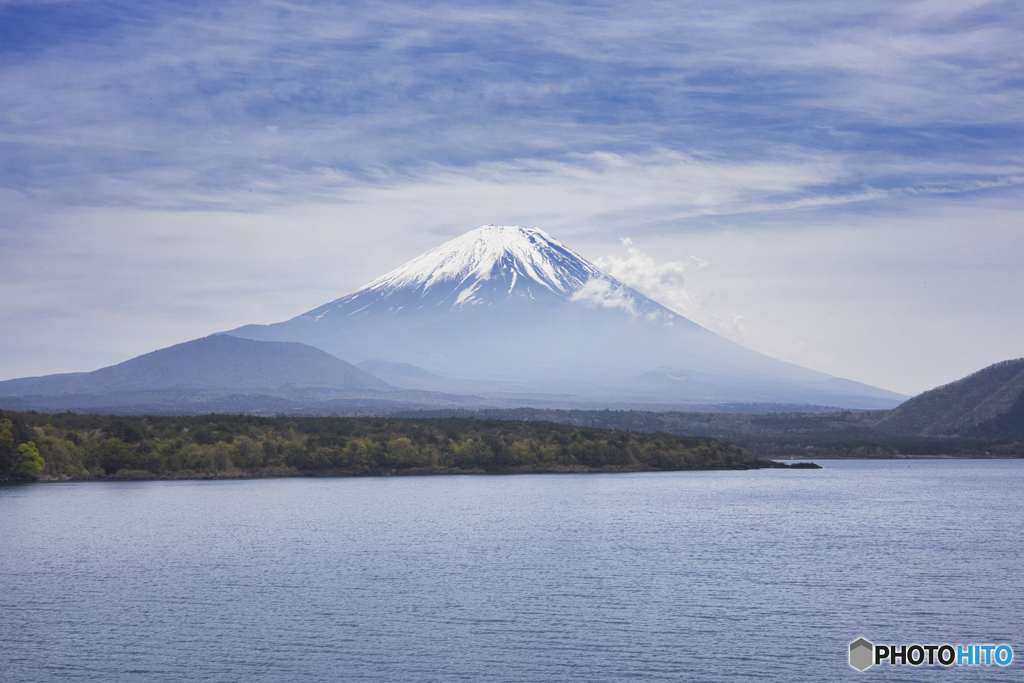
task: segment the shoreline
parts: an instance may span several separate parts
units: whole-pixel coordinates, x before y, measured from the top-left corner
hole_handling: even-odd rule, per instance
[[[1022,459],[1021,456],[1005,455],[963,456],[938,454],[928,455],[901,455],[885,457],[844,457],[831,455],[819,456],[778,456],[771,459],[777,462],[820,460],[838,461],[843,460],[910,460],[914,459],[931,460],[941,459],[946,460],[1015,460]]]
[[[766,469],[821,469],[821,467],[805,460],[789,464],[772,460],[758,460],[740,463],[730,467],[702,467],[665,469],[643,468],[590,468],[582,467],[531,469],[488,470],[476,469],[460,470],[429,468],[419,468],[404,470],[336,471],[297,471],[229,472],[209,473],[193,472],[155,473],[139,471],[129,471],[106,475],[46,475],[33,479],[0,479],[0,483],[54,483],[132,481],[198,481],[291,478],[353,478],[386,477],[447,476],[550,474],[603,474],[669,472],[744,471]]]

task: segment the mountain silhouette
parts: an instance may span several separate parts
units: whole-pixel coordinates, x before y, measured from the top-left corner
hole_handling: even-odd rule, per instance
[[[351,293],[286,321],[270,325],[248,325],[226,333],[257,340],[296,341],[316,347],[353,363],[410,364],[439,377],[438,390],[456,385],[508,395],[563,395],[582,401],[708,402],[725,401],[807,403],[852,408],[892,408],[905,396],[770,358],[711,332],[608,275],[540,229],[491,225],[478,228],[427,252]],[[401,382],[401,376],[392,372],[387,379]],[[415,385],[422,388],[426,381],[420,376]]]

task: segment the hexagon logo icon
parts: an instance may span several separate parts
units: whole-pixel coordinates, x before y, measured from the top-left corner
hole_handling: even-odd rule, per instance
[[[859,639],[850,643],[849,650],[849,665],[859,671],[863,671],[873,665],[873,644],[863,638]]]

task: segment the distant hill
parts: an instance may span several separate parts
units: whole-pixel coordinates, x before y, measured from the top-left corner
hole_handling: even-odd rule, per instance
[[[64,373],[51,375],[29,377],[0,381],[0,396],[39,395],[51,395],[60,393],[67,384],[74,378],[79,377],[89,373]]]
[[[314,390],[329,390],[333,392],[384,392],[396,390],[392,386],[344,361],[314,347],[294,342],[264,342],[223,335],[215,335],[161,349],[94,372],[0,382],[0,395],[70,395],[173,391],[177,392],[196,391],[285,395]]]
[[[1024,438],[1024,358],[997,363],[962,379],[923,393],[907,401],[891,411],[875,425],[875,430],[887,434],[910,436],[923,435],[939,435],[984,438]]]

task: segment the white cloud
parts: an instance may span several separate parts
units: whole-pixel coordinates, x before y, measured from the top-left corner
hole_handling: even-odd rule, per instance
[[[614,286],[607,280],[595,278],[589,281],[579,290],[571,296],[571,301],[580,302],[592,307],[620,309],[633,315],[637,314],[635,299],[623,288]]]
[[[693,298],[686,288],[684,275],[688,268],[701,269],[707,267],[708,262],[693,255],[682,261],[659,262],[638,248],[628,248],[628,257],[603,256],[595,260],[595,264],[610,276],[639,291],[650,298],[685,316],[689,313]]]

